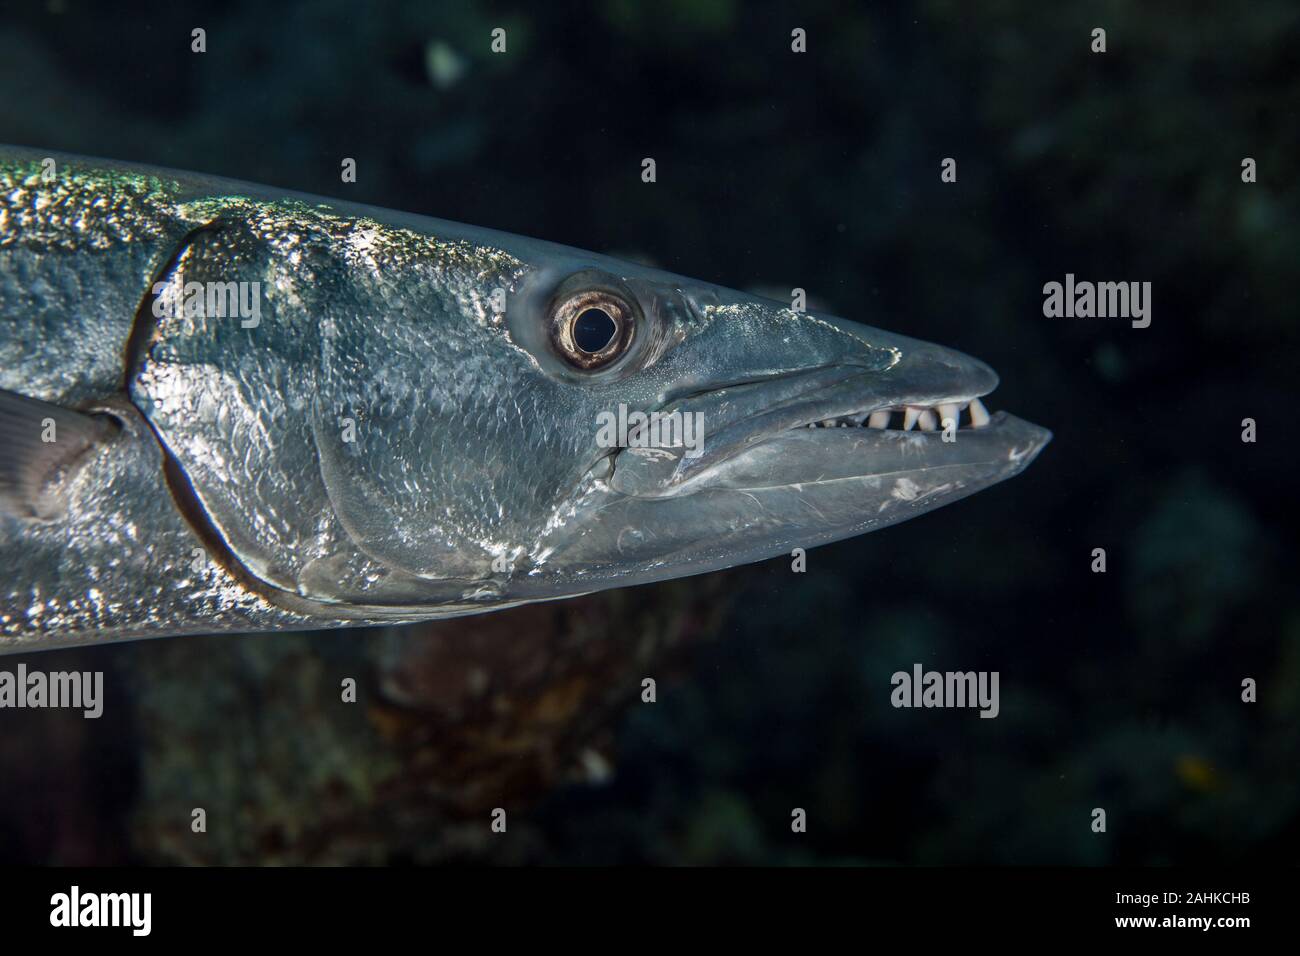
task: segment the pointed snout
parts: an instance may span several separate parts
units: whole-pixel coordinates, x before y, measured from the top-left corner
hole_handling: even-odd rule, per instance
[[[948,400],[966,400],[986,395],[995,390],[1000,381],[997,373],[985,363],[954,349],[843,319],[828,317],[823,320],[872,349],[890,350],[897,356],[884,377],[889,383],[889,392],[896,395],[892,403],[899,405],[933,406]]]

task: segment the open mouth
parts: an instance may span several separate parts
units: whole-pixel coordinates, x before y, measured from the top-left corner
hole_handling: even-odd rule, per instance
[[[946,491],[988,482],[1026,464],[1050,440],[1049,432],[1004,412],[990,413],[980,398],[997,385],[996,376],[975,366],[975,374],[943,374],[954,369],[931,365],[920,375],[882,377],[850,368],[829,368],[703,393],[677,405],[678,410],[703,415],[703,445],[690,455],[684,448],[626,449],[615,458],[612,486],[622,493],[645,497],[675,496],[714,487],[754,488],[784,485],[809,487],[821,482],[876,480],[884,476],[923,473]]]
[[[976,429],[988,426],[993,419],[979,398],[959,402],[944,403],[931,407],[906,406],[879,409],[868,413],[835,417],[807,423],[804,428],[868,428],[886,430],[930,432],[945,429],[950,421],[955,422],[957,430]]]

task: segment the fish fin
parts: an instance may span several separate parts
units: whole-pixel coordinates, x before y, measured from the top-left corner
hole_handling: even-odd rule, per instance
[[[111,439],[119,429],[109,416],[87,414],[0,389],[0,511],[21,518],[51,520],[60,514],[65,504],[63,492],[67,479],[91,449]]]

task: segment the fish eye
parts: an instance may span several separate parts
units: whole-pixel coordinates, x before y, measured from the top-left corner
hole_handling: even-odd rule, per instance
[[[590,354],[598,353],[612,341],[617,332],[617,325],[605,310],[598,307],[592,307],[585,310],[574,320],[573,329],[574,341],[580,351]]]
[[[561,288],[551,308],[550,334],[553,347],[566,362],[578,370],[595,371],[611,365],[627,352],[635,332],[635,312],[627,299],[612,290],[604,288],[586,288],[575,290]]]

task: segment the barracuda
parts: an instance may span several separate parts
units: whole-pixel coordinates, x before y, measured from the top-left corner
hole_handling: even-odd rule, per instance
[[[708,572],[864,533],[934,509],[1020,472],[1049,441],[1049,432],[1002,412],[989,416],[981,400],[998,382],[987,365],[937,345],[563,246],[452,223],[191,174],[0,147],[0,559],[0,651],[184,633],[252,631],[432,619]],[[695,449],[601,442],[600,420],[627,413],[698,416],[704,441]]]

